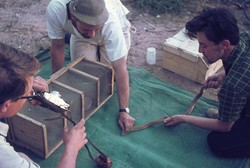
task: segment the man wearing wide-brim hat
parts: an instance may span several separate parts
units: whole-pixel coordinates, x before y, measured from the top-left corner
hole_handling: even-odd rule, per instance
[[[119,118],[118,122],[123,132],[126,132],[134,125],[135,119],[129,115],[129,77],[126,62],[128,51],[130,47],[130,24],[126,17],[128,10],[119,0],[52,0],[49,4],[47,10],[48,30],[48,34],[51,39],[51,50],[52,70],[55,72],[64,66],[64,57],[65,33],[71,33],[70,44],[71,61],[72,61],[79,57],[83,56],[90,60],[96,60],[111,64],[114,69],[115,73],[116,84],[119,103]]]

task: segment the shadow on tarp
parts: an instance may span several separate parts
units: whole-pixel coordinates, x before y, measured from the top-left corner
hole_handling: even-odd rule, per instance
[[[110,100],[105,103],[86,123],[87,133],[87,137],[106,154],[112,159],[113,163],[112,168],[245,168],[249,165],[247,158],[239,159],[235,159],[221,158],[214,155],[209,149],[206,140],[209,131],[186,124],[181,124],[177,126],[169,128],[162,125],[153,126],[141,131],[133,132],[124,136],[120,135],[120,130],[117,124],[118,110],[118,104],[116,91]],[[156,78],[144,69],[129,67],[130,83],[130,104],[131,114],[136,120],[136,126],[152,120],[156,120],[160,119],[166,115],[180,114],[184,112],[195,96],[195,94],[169,84]],[[60,159],[64,146],[58,148],[48,159],[42,159],[28,152],[29,156],[37,162],[43,168],[55,168]],[[197,103],[192,115],[203,116],[205,111],[211,107],[217,107],[218,102],[202,97]],[[84,147],[79,153],[77,160],[77,168],[95,168],[97,166],[89,157]],[[44,77],[49,77],[49,59],[42,62],[43,69],[39,74]]]

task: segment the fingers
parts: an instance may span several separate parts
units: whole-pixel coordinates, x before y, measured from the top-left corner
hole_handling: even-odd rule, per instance
[[[204,81],[203,86],[205,89],[210,88],[215,88],[215,89],[219,88],[222,82],[224,77],[223,76],[222,74],[215,74],[210,76]]]
[[[121,128],[122,132],[128,132],[134,124],[135,123],[135,119],[128,114],[128,113],[123,112],[119,114],[119,122],[118,120],[119,125]]]
[[[208,87],[207,81],[205,81],[202,83],[202,87],[205,89],[209,88]]]
[[[219,88],[220,84],[218,81],[210,81],[206,83],[202,86],[206,89],[209,88],[215,88],[215,89]]]
[[[210,78],[206,79],[202,84],[202,87],[205,89],[209,88],[209,84],[211,81],[211,79]]]
[[[67,127],[64,128],[64,130],[65,134],[69,134],[73,135],[74,133],[74,136],[79,135],[80,135],[82,138],[83,134],[87,134],[85,132],[86,129],[85,124],[85,119],[81,119],[72,129],[70,129]],[[86,135],[83,136],[86,137]]]
[[[82,148],[88,141],[86,137],[87,137],[87,135],[85,131],[86,130],[85,125],[85,119],[83,119],[77,123],[74,127],[70,129],[66,127],[64,129],[64,142],[67,146],[67,147],[72,149],[73,150],[78,150]]]
[[[123,122],[124,121],[122,121],[119,119],[118,123],[123,133],[124,131],[125,133],[125,126]]]
[[[171,117],[169,117],[165,119],[164,122],[166,126],[173,126],[173,118]]]
[[[127,124],[125,128],[125,131],[128,132],[131,128],[131,126],[132,128],[135,122],[135,119],[131,117],[131,119],[129,119]]]
[[[174,126],[182,122],[181,117],[179,117],[183,115],[174,115],[176,116],[169,117],[164,120],[165,126],[169,126],[168,127]]]
[[[69,131],[68,127],[65,127],[64,129],[64,133],[68,133]]]
[[[39,76],[38,76],[34,78],[33,87],[34,90],[37,91],[47,91],[48,93],[49,89],[48,84],[46,80]]]
[[[77,124],[75,127],[76,128],[83,128],[85,124],[85,119],[81,119]]]
[[[86,129],[85,124],[85,119],[81,119],[74,128],[78,130],[84,134],[82,135],[85,140],[86,137],[86,131],[85,133]]]
[[[87,135],[85,131],[86,131],[85,123],[85,119],[81,119],[81,120],[75,127],[76,129],[80,129],[81,133],[82,131],[83,133],[82,137],[83,139],[81,147],[88,143],[88,141],[86,137],[87,137]]]

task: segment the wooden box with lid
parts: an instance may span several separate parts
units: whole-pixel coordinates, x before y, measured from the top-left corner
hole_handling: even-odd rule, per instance
[[[184,33],[185,29],[182,29],[182,30],[172,37],[165,40],[163,47],[164,53],[162,65],[162,67],[166,69],[176,73],[187,78],[196,82],[201,83],[206,79],[206,77],[213,74],[223,67],[221,59],[216,62],[212,64],[210,64],[207,62],[202,54],[198,52],[198,49],[199,45],[197,40],[192,40]]]

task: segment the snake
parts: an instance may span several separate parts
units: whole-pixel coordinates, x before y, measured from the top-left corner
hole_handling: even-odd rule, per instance
[[[165,119],[171,116],[167,115],[162,119],[161,119],[153,121],[148,122],[138,126],[134,126],[129,129],[130,130],[126,132],[122,132],[122,135],[125,135],[131,132],[136,131],[142,130],[154,125],[156,125],[163,124]],[[190,104],[187,109],[183,114],[184,115],[190,115],[195,107],[196,103],[203,94],[204,89],[202,86],[199,92],[194,98]]]

